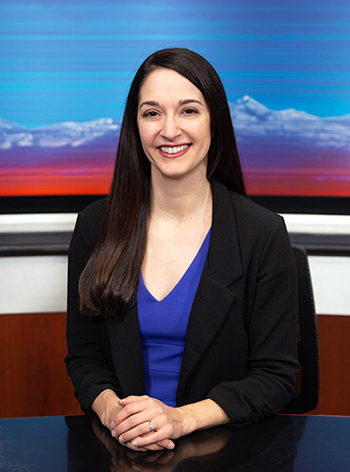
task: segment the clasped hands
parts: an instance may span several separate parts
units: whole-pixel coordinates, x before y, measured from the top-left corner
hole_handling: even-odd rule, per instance
[[[176,439],[183,435],[183,430],[184,412],[179,408],[170,407],[158,400],[145,395],[143,396],[130,396],[118,401],[121,408],[114,417],[110,424],[111,433],[120,443],[129,448],[136,451],[145,451],[150,450],[155,451],[163,449],[173,449],[175,445],[172,439]]]

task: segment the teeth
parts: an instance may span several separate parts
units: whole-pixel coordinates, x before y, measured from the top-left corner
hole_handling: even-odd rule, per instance
[[[181,145],[183,146],[171,147],[160,147],[161,151],[168,154],[174,154],[184,150],[188,148],[190,146],[188,145]]]

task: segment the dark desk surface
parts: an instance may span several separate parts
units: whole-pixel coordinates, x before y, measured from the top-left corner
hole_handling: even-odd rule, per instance
[[[55,417],[4,419],[0,420],[0,472],[66,472],[115,472],[140,471],[144,472],[197,471],[219,472],[224,471],[260,471],[317,472],[321,471],[336,472],[350,472],[350,418],[343,417],[299,416],[280,416],[272,417],[249,426],[240,428],[220,427],[197,432],[177,440],[174,451],[135,453],[120,445],[95,417],[72,416],[68,417]]]

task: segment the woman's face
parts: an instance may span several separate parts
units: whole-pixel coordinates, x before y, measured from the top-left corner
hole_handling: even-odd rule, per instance
[[[137,118],[139,132],[143,149],[151,164],[152,177],[175,178],[192,175],[199,178],[206,178],[207,157],[211,141],[210,116],[208,108],[202,93],[187,79],[171,69],[160,68],[150,73],[140,90]]]

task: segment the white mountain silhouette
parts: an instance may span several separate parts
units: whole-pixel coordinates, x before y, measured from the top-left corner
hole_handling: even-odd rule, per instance
[[[316,149],[335,149],[350,153],[350,114],[345,116],[323,118],[293,109],[279,110],[271,110],[249,96],[245,96],[229,106],[231,112],[238,143],[249,145],[260,144],[262,139],[266,147],[269,141],[274,147],[277,141],[279,146],[287,146],[291,144],[297,147]],[[65,122],[31,129],[0,119],[0,152],[15,148],[46,148],[57,149],[66,147],[77,148],[84,146],[116,146],[119,137],[120,123],[110,118],[102,118],[97,120],[82,122]]]
[[[14,147],[21,147],[58,148],[68,146],[75,148],[88,145],[95,145],[103,139],[105,146],[111,139],[116,146],[116,140],[119,134],[120,123],[110,118],[102,118],[97,120],[82,122],[78,122],[70,121],[47,126],[30,129],[0,119],[0,150],[10,149]]]
[[[334,148],[350,151],[350,114],[337,117],[330,117],[322,118],[302,111],[298,111],[294,109],[287,109],[279,111],[269,109],[249,96],[245,96],[230,106],[232,118],[237,137],[245,141],[254,137],[278,139],[279,143],[283,138],[290,142],[292,138],[295,146],[297,144],[314,148]]]

